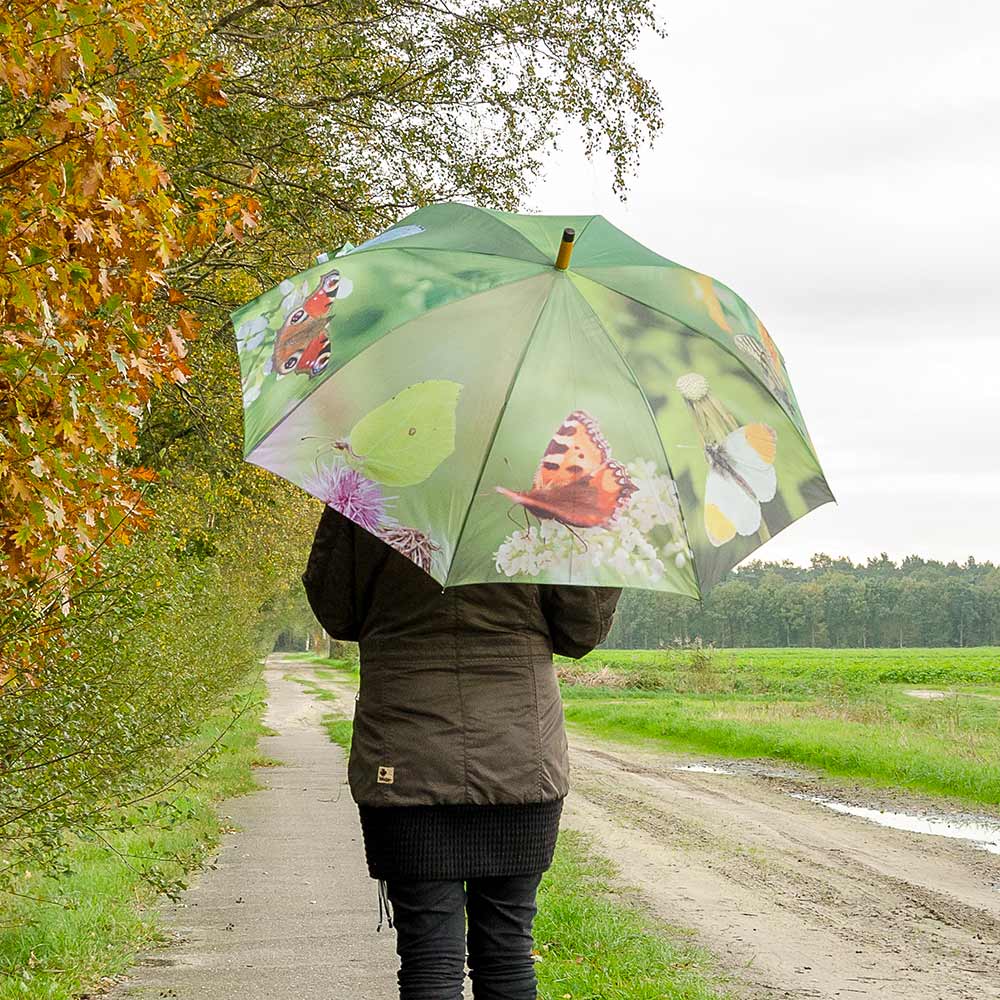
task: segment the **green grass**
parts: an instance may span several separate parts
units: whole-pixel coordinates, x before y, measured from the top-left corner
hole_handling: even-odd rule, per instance
[[[860,691],[889,684],[902,684],[931,688],[961,687],[1000,694],[1000,647],[983,647],[971,649],[940,648],[930,649],[827,649],[809,648],[719,649],[711,654],[711,678],[714,689],[743,694],[824,694],[830,691]],[[637,686],[681,691],[698,690],[698,671],[693,668],[689,651],[667,650],[598,650],[575,662],[557,658],[564,669],[582,673],[606,670],[635,680]]]
[[[145,909],[162,889],[174,893],[183,886],[186,874],[201,862],[224,830],[213,804],[218,800],[257,789],[251,768],[272,763],[256,751],[266,690],[260,679],[235,694],[234,701],[246,709],[235,718],[228,706],[214,714],[202,727],[193,748],[197,754],[218,742],[221,751],[208,755],[199,774],[123,811],[121,830],[103,832],[93,840],[74,839],[70,843],[69,872],[60,878],[39,878],[29,873],[22,878],[17,890],[24,895],[0,897],[0,1000],[70,1000],[132,966],[136,951],[162,938],[154,915]]]
[[[332,742],[336,743],[349,753],[353,731],[353,721],[338,713],[328,713],[322,717],[321,722]],[[309,678],[289,673],[288,677],[303,686],[308,693],[322,701],[338,701],[338,695]],[[323,660],[318,661],[337,665],[335,669],[326,670],[320,669],[315,670],[316,676],[328,680],[339,680],[356,672],[348,661]]]
[[[897,786],[993,806],[1000,804],[1000,701],[996,684],[1000,650],[770,650],[726,650],[700,655],[675,651],[597,651],[577,663],[560,663],[567,720],[592,734],[620,740],[643,740],[668,749],[749,758],[770,757],[885,786]],[[915,686],[946,691],[949,697],[934,701],[921,700],[906,693]]]
[[[353,727],[352,721],[336,715],[329,714],[323,717],[322,722],[331,740],[343,748],[346,752],[350,752]]]
[[[676,1000],[707,1000],[729,996],[713,969],[710,958],[686,940],[688,934],[651,916],[612,885],[617,872],[613,863],[595,852],[592,841],[576,831],[565,830],[560,833],[552,867],[543,875],[534,930],[538,960],[536,968],[541,1000]]]

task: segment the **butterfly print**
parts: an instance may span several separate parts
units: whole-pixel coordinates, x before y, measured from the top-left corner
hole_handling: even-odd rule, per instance
[[[327,328],[330,318],[329,312],[337,295],[340,284],[340,272],[335,270],[323,276],[317,289],[296,309],[288,315],[276,337],[270,367],[279,377],[292,373],[308,374],[310,378],[318,375],[327,367],[331,352]]]
[[[775,467],[777,433],[767,424],[755,423],[736,428],[720,442],[707,445],[705,451],[709,464],[704,501],[704,525],[710,542],[717,547],[731,540],[737,533],[747,537],[758,531],[761,524],[761,504],[774,498],[777,486]]]
[[[741,351],[754,359],[758,364],[762,372],[765,383],[774,396],[788,408],[791,404],[782,377],[780,369],[777,365],[772,354],[760,343],[751,336],[741,333],[734,338],[735,344]]]
[[[709,276],[701,274],[693,274],[692,279],[695,298],[702,303],[711,319],[718,327],[731,334],[733,331],[716,291],[715,283]]]
[[[601,432],[596,420],[583,410],[576,410],[565,419],[549,442],[537,470],[530,490],[520,493],[497,485],[496,490],[522,506],[537,518],[554,520],[568,526],[581,527],[607,527],[637,489],[624,466],[610,458],[610,447]]]

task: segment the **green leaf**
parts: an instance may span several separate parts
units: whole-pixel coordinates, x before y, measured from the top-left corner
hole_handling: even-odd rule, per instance
[[[157,138],[165,138],[169,133],[169,129],[159,109],[154,106],[149,106],[144,113],[144,117],[149,125],[150,132]]]
[[[91,42],[85,35],[80,35],[79,44],[80,53],[85,67],[88,72],[92,72],[96,64],[96,55],[95,50]]]
[[[11,279],[14,290],[11,300],[12,304],[17,308],[30,313],[33,309],[36,303],[35,291],[31,284],[22,276],[18,274],[12,274]]]
[[[446,380],[429,380],[406,388],[359,420],[351,432],[348,460],[371,478],[388,486],[408,486],[423,482],[455,450],[455,416],[461,384]]]

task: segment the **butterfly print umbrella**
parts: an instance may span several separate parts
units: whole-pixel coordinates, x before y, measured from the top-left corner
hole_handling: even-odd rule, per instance
[[[444,203],[418,210],[380,236],[288,279],[233,314],[242,375],[246,459],[293,481],[404,553],[443,585],[498,581],[630,586],[700,596],[767,539],[815,507],[832,500],[780,352],[761,322],[740,297],[713,279],[670,262],[597,216],[563,217],[519,215]]]

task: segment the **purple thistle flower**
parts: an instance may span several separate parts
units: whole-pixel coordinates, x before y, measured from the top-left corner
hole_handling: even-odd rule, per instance
[[[322,471],[306,485],[307,490],[350,519],[372,533],[377,532],[386,514],[386,500],[378,484],[346,465],[336,465]]]

